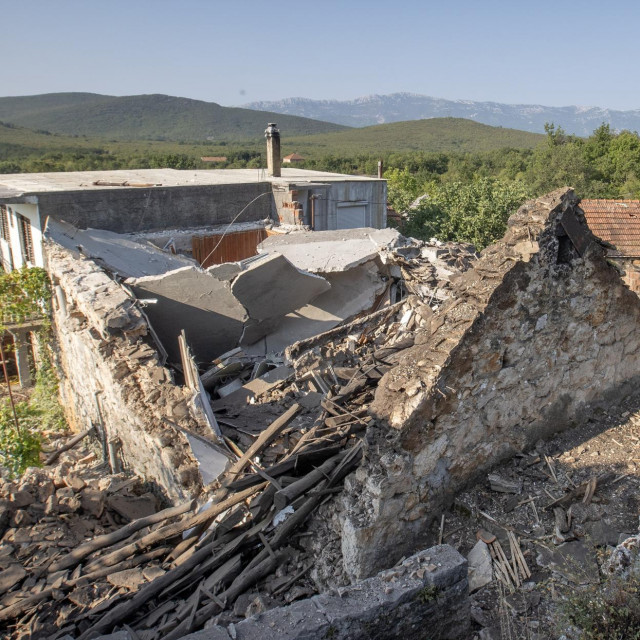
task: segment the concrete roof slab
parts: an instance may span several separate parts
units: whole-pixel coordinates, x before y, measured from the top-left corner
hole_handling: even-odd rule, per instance
[[[394,247],[401,243],[402,236],[394,229],[359,228],[331,231],[298,232],[274,235],[267,238],[258,246],[259,253],[280,253],[301,269],[315,273],[327,273],[345,271],[376,258],[381,250]]]
[[[80,230],[68,223],[49,218],[45,230],[45,238],[52,240],[67,249],[81,254],[96,261],[109,270],[123,277],[142,277],[162,274],[179,268],[196,265],[195,261],[182,256],[174,255],[160,250],[150,243],[142,241],[135,241],[123,235],[108,231],[92,229]]]

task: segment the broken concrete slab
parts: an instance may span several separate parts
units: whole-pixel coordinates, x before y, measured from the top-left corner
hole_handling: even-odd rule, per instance
[[[281,366],[275,368],[263,375],[250,381],[238,389],[226,394],[225,397],[212,403],[213,408],[219,408],[239,404],[243,405],[248,403],[252,399],[266,393],[294,374],[293,367],[285,366]]]
[[[368,263],[340,273],[327,274],[326,278],[331,285],[331,289],[318,297],[312,302],[285,316],[276,330],[268,335],[262,340],[246,348],[246,352],[253,355],[281,352],[293,343],[327,331],[358,314],[372,309],[377,297],[384,291],[386,284],[374,263]]]
[[[226,263],[214,265],[206,269],[206,271],[221,281],[226,281],[231,282],[238,274],[242,272],[242,265],[236,261],[232,263]]]
[[[328,273],[345,271],[376,258],[382,250],[398,246],[403,239],[395,229],[383,229],[361,228],[332,231],[315,231],[273,235],[264,240],[258,247],[258,253],[280,253],[298,267],[313,273]]]
[[[232,292],[243,305],[252,319],[261,321],[282,316],[301,307],[323,293],[329,290],[331,286],[326,279],[297,269],[287,258],[278,253],[272,253],[251,261],[245,270],[238,274],[231,286]]]
[[[245,309],[232,293],[229,283],[218,279],[207,272],[194,267],[185,267],[162,275],[133,279],[126,281],[138,298],[157,298],[157,303],[146,307],[147,316],[164,345],[172,361],[180,363],[180,353],[178,345],[178,336],[183,329],[198,362],[210,361],[220,354],[236,346],[242,334],[244,323],[248,317]]]
[[[216,480],[224,471],[228,462],[228,457],[222,453],[205,439],[194,434],[187,433],[186,435],[191,447],[191,451],[197,462],[202,479],[203,485],[207,485]]]
[[[180,268],[198,265],[195,261],[185,257],[161,251],[150,243],[131,239],[124,235],[109,231],[93,229],[81,230],[65,222],[48,219],[45,229],[45,237],[70,250],[80,253],[124,278],[157,275]]]

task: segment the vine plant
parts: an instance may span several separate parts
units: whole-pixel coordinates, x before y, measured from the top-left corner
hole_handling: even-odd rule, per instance
[[[51,296],[50,282],[46,273],[42,268],[24,268],[0,275],[0,337],[4,336],[8,325],[21,323],[39,318],[41,327],[37,334],[42,360],[37,373],[34,391],[27,400],[12,404],[8,397],[0,399],[0,466],[5,468],[11,476],[22,473],[26,467],[38,465],[42,430],[64,427],[64,420],[57,398],[57,380],[49,357],[48,340],[50,333],[49,317]]]

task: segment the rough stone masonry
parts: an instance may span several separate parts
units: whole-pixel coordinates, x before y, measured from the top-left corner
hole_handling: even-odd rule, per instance
[[[583,221],[572,190],[564,189],[527,203],[510,219],[504,240],[486,249],[474,267],[457,278],[451,298],[416,336],[415,345],[401,354],[394,366],[381,380],[370,413],[377,419],[366,435],[366,457],[357,472],[347,479],[343,496],[342,552],[346,569],[352,579],[367,576],[426,545],[427,528],[457,491],[499,461],[572,424],[597,405],[614,404],[636,386],[640,377],[640,299],[626,287]]]

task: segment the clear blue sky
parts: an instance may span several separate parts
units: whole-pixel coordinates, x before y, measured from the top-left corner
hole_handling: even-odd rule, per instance
[[[364,95],[407,91],[445,98],[563,106],[573,104],[626,109],[640,108],[640,50],[637,32],[640,25],[640,3],[629,0],[591,1],[447,0],[378,1],[343,0],[258,2],[254,0],[109,0],[0,0],[0,95],[21,95],[63,91],[84,91],[117,95],[163,93],[232,105],[297,96],[319,99],[349,99]]]

